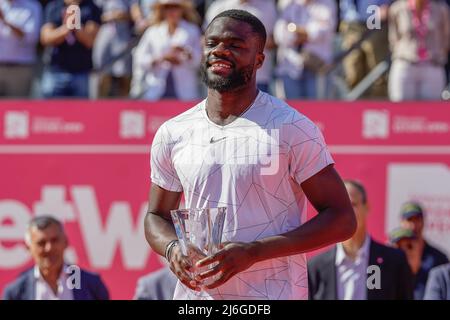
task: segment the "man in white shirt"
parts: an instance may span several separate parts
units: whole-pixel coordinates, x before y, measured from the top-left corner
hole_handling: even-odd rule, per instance
[[[310,289],[310,298],[314,300],[395,300],[412,299],[413,278],[405,256],[400,250],[388,247],[374,241],[367,233],[367,216],[370,208],[366,191],[362,184],[353,180],[346,180],[345,184],[354,210],[356,215],[357,227],[355,234],[349,239],[338,244],[330,250],[312,258],[308,263],[308,274]]]
[[[21,97],[27,97],[30,93],[33,76],[33,65],[36,61],[36,50],[42,18],[42,9],[40,4],[35,0],[0,0],[0,42],[1,46],[0,55],[0,96]]]
[[[64,263],[64,252],[68,245],[68,241],[62,224],[56,219],[51,216],[44,215],[33,218],[29,224],[25,236],[25,242],[30,253],[35,263],[34,267],[24,272],[13,282],[6,287],[3,296],[3,300],[109,300],[109,294],[107,289],[98,275],[87,272],[74,265],[70,266]]]
[[[215,17],[206,30],[201,74],[208,89],[208,97],[196,106],[163,124],[159,129],[153,141],[151,155],[151,174],[152,184],[148,211],[145,221],[146,239],[155,252],[166,256],[172,270],[179,278],[173,299],[307,299],[308,291],[305,252],[347,239],[354,233],[355,218],[344,186],[334,167],[320,130],[307,118],[278,99],[256,89],[256,72],[264,64],[265,27],[255,16],[243,10],[227,10]],[[183,192],[187,208],[227,207],[223,235],[224,247],[215,254],[194,262],[197,268],[204,267],[208,270],[193,278],[190,273],[192,265],[190,259],[182,254],[170,216],[170,210],[178,208]],[[320,213],[306,223],[307,198]]]

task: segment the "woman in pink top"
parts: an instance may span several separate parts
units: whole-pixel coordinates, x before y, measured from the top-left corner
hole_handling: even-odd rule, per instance
[[[444,67],[446,63],[450,40],[450,22],[449,9],[444,2],[429,0],[396,0],[389,9],[389,40],[392,53],[392,64],[389,76],[389,96],[392,101],[415,100],[435,100],[440,99],[441,93],[445,85],[445,71]]]

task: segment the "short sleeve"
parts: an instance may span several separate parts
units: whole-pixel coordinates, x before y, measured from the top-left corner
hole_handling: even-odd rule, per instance
[[[151,182],[166,190],[176,192],[181,192],[183,189],[173,164],[171,157],[171,147],[174,145],[171,141],[169,133],[165,124],[163,124],[156,133],[151,148]]]
[[[318,127],[310,120],[306,117],[297,113],[293,116],[293,121],[285,125],[283,134],[284,140],[288,143],[289,155],[289,171],[290,175],[299,185],[329,165],[335,163],[326,146],[323,135]]]
[[[92,1],[91,0],[89,7],[89,11],[85,18],[86,19],[81,18],[83,19],[81,20],[85,20],[81,22],[84,24],[89,21],[95,22],[96,23],[100,25],[101,23],[101,18],[102,10]]]
[[[44,24],[48,23],[52,23],[53,25],[58,26],[62,24],[62,14],[60,11],[61,8],[57,5],[56,1],[53,1],[48,4],[45,9],[44,18]]]

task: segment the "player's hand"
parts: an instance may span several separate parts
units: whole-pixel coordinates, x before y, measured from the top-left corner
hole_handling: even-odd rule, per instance
[[[208,270],[198,275],[195,280],[200,282],[208,278],[208,284],[203,287],[210,289],[218,287],[228,281],[232,277],[238,273],[243,271],[249,268],[256,262],[254,258],[250,253],[250,249],[253,245],[249,243],[233,242],[228,243],[224,243],[222,249],[215,254],[201,260],[196,263],[196,267],[204,267],[212,264],[213,266]]]
[[[172,250],[169,258],[171,271],[173,272],[182,283],[188,287],[193,290],[199,291],[200,289],[197,283],[191,276],[192,264],[189,258],[183,255],[181,249],[180,245],[176,245]]]

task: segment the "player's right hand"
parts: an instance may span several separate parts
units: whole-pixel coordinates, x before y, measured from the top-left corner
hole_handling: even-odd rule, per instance
[[[191,289],[196,291],[200,291],[199,285],[191,276],[192,266],[191,262],[187,257],[183,255],[180,245],[176,245],[172,250],[169,258],[170,266],[171,270],[183,284]]]

